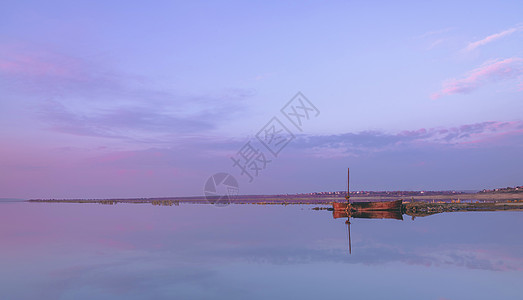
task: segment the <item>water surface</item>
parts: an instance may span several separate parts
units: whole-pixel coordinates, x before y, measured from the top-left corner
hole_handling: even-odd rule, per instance
[[[523,212],[476,212],[440,214],[422,218],[399,220],[351,219],[350,229],[352,253],[348,253],[348,229],[344,219],[333,219],[332,212],[311,210],[312,206],[288,205],[232,205],[225,207],[193,204],[165,207],[146,204],[121,204],[115,205],[36,203],[0,203],[0,299],[245,299],[292,298],[311,299],[341,297],[359,299],[520,299],[523,292]]]

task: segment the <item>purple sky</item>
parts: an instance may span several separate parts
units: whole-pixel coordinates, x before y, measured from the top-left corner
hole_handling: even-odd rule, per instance
[[[229,172],[239,180],[241,194],[294,193],[345,189],[346,167],[352,167],[351,186],[356,190],[411,189],[480,189],[523,184],[523,25],[521,1],[490,2],[440,1],[434,4],[411,2],[394,3],[361,1],[283,3],[226,1],[209,3],[196,1],[135,4],[127,2],[11,1],[2,5],[0,20],[0,197],[29,198],[69,198],[144,197],[202,195],[205,179],[217,172]],[[263,128],[299,90],[320,110],[320,115],[304,122],[303,131],[288,127],[296,137],[276,157],[261,171],[251,184],[230,159]]]

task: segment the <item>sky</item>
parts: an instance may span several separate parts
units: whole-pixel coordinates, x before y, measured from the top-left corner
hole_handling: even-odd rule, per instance
[[[471,190],[523,185],[523,25],[521,1],[439,1],[435,3],[371,1],[156,1],[145,3],[123,1],[4,1],[0,17],[0,198],[91,198],[203,196],[206,181],[215,173],[229,173],[237,180],[240,194],[298,193],[346,190],[346,168],[351,167],[351,190]]]

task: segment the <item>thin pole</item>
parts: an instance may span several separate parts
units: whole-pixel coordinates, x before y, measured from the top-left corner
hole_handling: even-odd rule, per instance
[[[350,187],[349,189],[350,185],[350,170],[348,167],[347,180],[347,194],[350,198]]]
[[[347,176],[347,191],[346,200],[349,200],[350,196],[350,171],[348,167]]]
[[[351,243],[350,228],[350,222],[349,217],[346,222],[346,223],[348,226],[348,240],[349,250],[349,254],[351,254]]]

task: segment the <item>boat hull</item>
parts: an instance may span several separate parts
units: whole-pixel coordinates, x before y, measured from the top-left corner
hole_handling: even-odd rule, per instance
[[[349,208],[351,207],[350,203],[343,203],[335,202],[333,203],[332,203],[334,211],[348,211],[352,210]]]
[[[367,211],[401,211],[402,207],[402,200],[393,200],[395,201],[375,202],[363,202],[341,203],[333,203],[333,207],[334,211],[356,211],[360,212]]]

